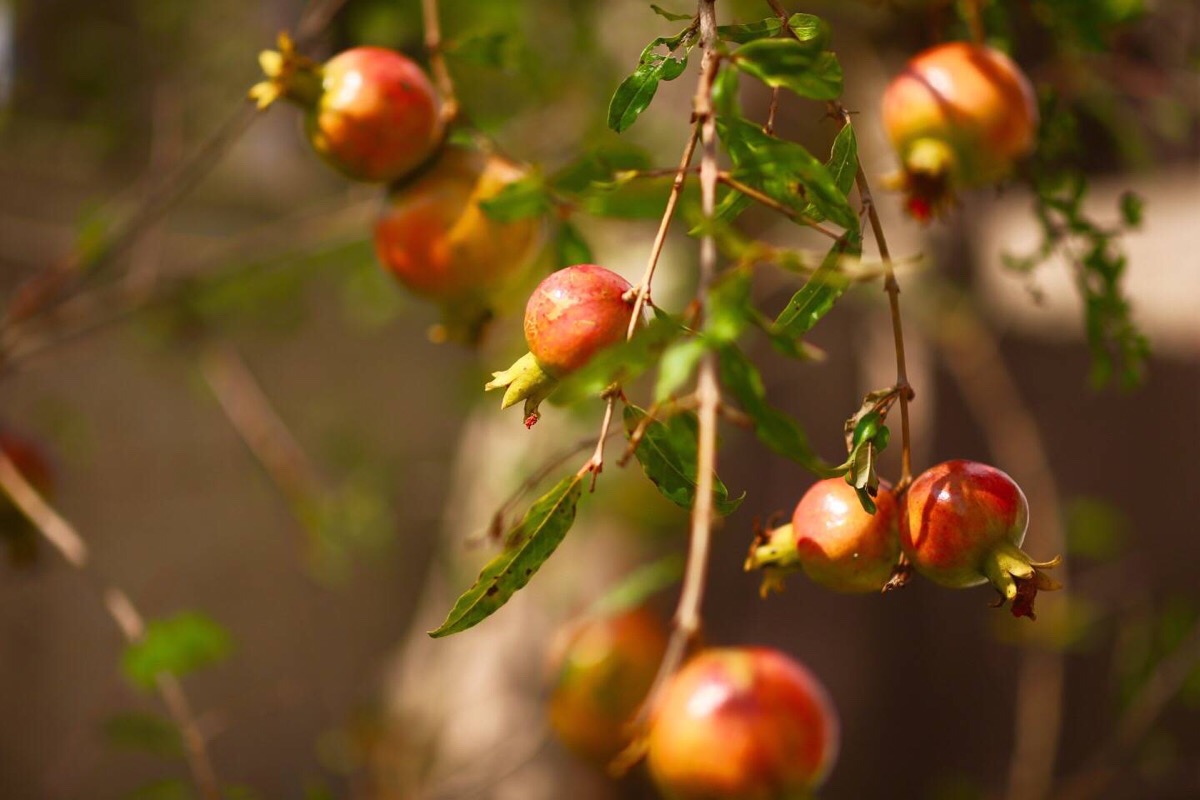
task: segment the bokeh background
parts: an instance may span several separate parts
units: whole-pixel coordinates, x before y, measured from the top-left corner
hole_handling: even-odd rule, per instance
[[[96,583],[120,585],[150,619],[197,610],[228,632],[228,656],[183,679],[222,779],[243,797],[531,798],[652,796],[637,774],[616,785],[573,760],[545,733],[544,656],[555,629],[636,566],[684,547],[685,520],[637,472],[610,464],[569,539],[526,591],[480,628],[443,642],[424,637],[491,551],[482,540],[492,510],[544,457],[596,429],[600,407],[554,410],[530,433],[479,388],[521,351],[518,314],[501,319],[479,352],[428,342],[436,312],[393,285],[375,262],[369,235],[381,192],[341,180],[308,151],[292,107],[253,115],[243,97],[257,77],[256,53],[307,13],[301,0],[150,2],[143,0],[0,0],[0,294],[13,309],[36,277],[83,258],[101,264],[78,283],[79,301],[5,332],[0,422],[52,452],[56,505],[92,547],[92,571],[83,576],[42,543],[35,560],[0,565],[0,798],[186,797],[189,789],[156,700],[122,672],[123,641],[96,596]],[[1115,226],[1120,194],[1132,189],[1145,200],[1144,225],[1124,237],[1133,316],[1153,347],[1139,386],[1095,386],[1072,269],[1057,258],[1028,276],[1005,269],[1003,255],[1037,246],[1030,193],[1020,185],[966,195],[952,220],[922,228],[900,216],[898,197],[878,192],[893,252],[901,257],[918,467],[956,456],[996,462],[1024,485],[1035,514],[1026,549],[1068,556],[1069,591],[1042,598],[1034,625],[988,608],[988,590],[948,592],[921,582],[885,597],[836,597],[798,579],[764,602],[741,565],[754,520],[791,507],[812,479],[735,428],[724,431],[720,475],[746,502],[719,530],[705,609],[709,642],[773,644],[804,660],[827,685],[843,718],[843,751],[824,798],[1034,796],[1098,765],[1116,768],[1089,796],[1179,798],[1200,796],[1200,589],[1200,520],[1192,493],[1200,478],[1200,233],[1200,8],[1187,0],[1110,0],[1087,4],[1034,0],[1012,28],[994,7],[987,16],[1036,81],[1059,88],[1080,134],[1070,158],[1087,172],[1093,218]],[[687,134],[691,79],[663,85],[652,109],[622,138],[603,127],[608,97],[650,39],[676,30],[641,2],[441,2],[452,70],[468,118],[514,158],[555,168],[590,150],[631,142],[672,166]],[[826,359],[802,365],[756,351],[773,401],[795,415],[828,458],[841,452],[841,424],[867,390],[892,383],[890,327],[878,284],[859,286],[811,335]],[[964,30],[954,3],[789,3],[831,21],[867,172],[874,180],[895,167],[874,111],[883,85],[910,53]],[[319,56],[362,42],[389,45],[423,59],[420,9],[416,0],[354,0],[317,4],[306,49]],[[578,220],[599,261],[633,278],[645,263],[656,220]],[[678,224],[665,254],[655,300],[680,309],[695,265],[695,244]],[[824,153],[834,129],[817,104],[784,101],[778,130]],[[792,247],[820,247],[803,231],[756,211],[742,220],[745,231]],[[797,283],[781,272],[758,281],[763,308],[780,308]],[[1172,690],[1134,737],[1121,727],[1165,678]],[[769,17],[765,3],[721,0],[723,21]],[[110,259],[102,255],[131,216],[139,234]],[[765,119],[768,94],[746,87],[747,115]],[[674,593],[654,600],[669,615]]]

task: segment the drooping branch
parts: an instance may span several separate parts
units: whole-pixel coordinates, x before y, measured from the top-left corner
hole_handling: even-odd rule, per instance
[[[102,604],[113,620],[124,638],[131,644],[141,640],[145,632],[143,618],[124,591],[97,581],[89,569],[89,551],[86,543],[71,524],[51,507],[19,470],[8,455],[0,450],[0,489],[35,527],[52,547],[73,567],[93,579],[89,582],[98,591]],[[176,677],[168,673],[161,673],[154,678],[156,686],[169,715],[180,733],[184,746],[184,751],[194,783],[204,800],[221,800],[220,785],[207,750],[205,739],[181,685]]]

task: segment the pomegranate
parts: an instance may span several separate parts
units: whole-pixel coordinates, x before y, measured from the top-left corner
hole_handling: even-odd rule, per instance
[[[638,608],[619,615],[587,619],[572,626],[561,634],[552,655],[553,683],[548,709],[550,725],[562,742],[573,752],[599,766],[605,766],[630,742],[627,727],[638,710],[653,681],[666,647],[667,633],[660,619],[646,608]]]
[[[774,799],[805,797],[824,780],[837,756],[839,728],[836,712],[824,688],[805,667],[775,649],[752,647],[706,650],[697,655],[671,679],[655,707],[648,736],[648,765],[652,777],[664,794],[677,800]]]
[[[602,267],[590,263],[565,268],[549,275],[535,289],[526,306],[524,332],[530,351],[505,371],[493,373],[493,380],[486,385],[487,390],[506,388],[501,407],[506,408],[520,401],[525,400],[525,425],[530,428],[539,418],[538,405],[554,388],[559,378],[583,366],[600,350],[621,341],[626,335],[631,318],[633,301],[628,296],[631,286],[624,278]]]
[[[1028,505],[1022,490],[1007,474],[991,466],[966,460],[953,460],[928,469],[914,480],[905,495],[905,509],[901,515],[900,536],[902,549],[918,572],[937,584],[951,588],[963,588],[990,582],[1002,596],[1000,602],[1012,601],[1013,616],[1035,618],[1033,604],[1038,590],[1053,590],[1061,587],[1041,571],[1059,564],[1059,559],[1042,563],[1034,562],[1020,548],[1028,524]]]
[[[512,289],[521,287],[540,237],[540,222],[532,217],[503,223],[488,217],[479,205],[525,175],[523,169],[499,156],[457,147],[447,147],[430,168],[414,180],[392,190],[376,224],[374,234],[377,256],[386,269],[408,289],[441,305],[444,324],[433,335],[438,340],[451,339],[475,345],[497,306]]]
[[[927,220],[951,202],[955,190],[997,182],[1008,175],[1016,161],[1031,152],[1035,145],[1038,116],[1036,98],[1028,80],[1011,58],[991,48],[959,41],[936,46],[916,55],[885,90],[882,106],[884,127],[902,162],[902,173],[891,181],[906,192],[909,212],[920,220]]]
[[[298,54],[289,36],[280,34],[278,51],[263,51],[259,61],[268,79],[252,88],[250,95],[263,109],[282,96],[306,110],[305,125],[310,143],[326,162],[351,179],[368,182],[390,182],[403,177],[430,158],[441,142],[443,129],[439,99],[427,76],[417,64],[398,52],[378,47],[357,47],[341,52],[323,65]]]

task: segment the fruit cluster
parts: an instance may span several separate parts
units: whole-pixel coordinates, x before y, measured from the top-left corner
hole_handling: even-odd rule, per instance
[[[656,617],[643,609],[579,622],[565,633],[555,651],[549,713],[551,725],[568,748],[597,764],[609,764],[634,741],[644,745],[650,774],[666,795],[678,799],[807,797],[826,777],[838,752],[839,722],[826,691],[805,667],[777,650],[753,647],[702,649],[647,698],[668,649],[668,634]],[[421,68],[399,53],[372,47],[353,48],[321,65],[298,54],[285,35],[278,50],[260,56],[267,80],[251,90],[262,108],[281,97],[304,108],[307,139],[325,161],[352,180],[388,184],[387,199],[374,231],[378,258],[399,282],[442,307],[443,323],[435,338],[475,343],[501,299],[520,291],[541,231],[533,218],[502,222],[488,216],[479,205],[524,177],[524,169],[494,154],[445,145],[447,121],[441,100]],[[942,587],[961,588],[990,582],[1015,615],[1033,617],[1036,592],[1059,588],[1043,571],[1057,562],[1036,563],[1020,549],[1029,519],[1025,495],[1012,479],[992,466],[961,460],[939,464],[897,488],[872,479],[869,492],[848,476],[823,479],[804,493],[787,524],[757,534],[745,567],[765,570],[764,591],[796,571],[837,592],[879,592],[903,582],[911,569]],[[909,213],[924,221],[945,210],[957,190],[1003,180],[1033,147],[1038,114],[1029,83],[1009,58],[984,46],[953,42],[916,56],[884,92],[882,120],[903,164],[894,184],[905,192]],[[622,277],[596,264],[578,264],[550,274],[533,291],[525,307],[524,332],[529,351],[485,386],[504,390],[502,408],[522,402],[526,427],[538,421],[540,404],[566,376],[581,369],[600,351],[635,335],[637,291]],[[858,427],[855,445],[869,446],[871,437]]]
[[[502,222],[489,218],[479,205],[524,176],[524,169],[499,155],[445,145],[447,121],[441,99],[422,68],[401,53],[378,47],[354,47],[321,64],[298,53],[289,36],[280,34],[278,51],[264,51],[259,60],[267,79],[252,88],[250,95],[263,109],[282,97],[304,110],[304,127],[309,143],[325,162],[352,181],[387,184],[387,196],[374,231],[377,258],[403,286],[441,307],[443,323],[430,332],[433,339],[477,344],[499,303],[521,286],[541,234],[539,224],[533,218]]]

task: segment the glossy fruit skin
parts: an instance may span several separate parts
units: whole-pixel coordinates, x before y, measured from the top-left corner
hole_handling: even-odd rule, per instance
[[[620,341],[626,336],[632,313],[632,301],[625,297],[632,287],[624,278],[602,267],[590,263],[564,268],[551,274],[540,283],[529,298],[524,319],[524,332],[529,349],[543,369],[551,375],[561,375],[574,371],[590,360],[597,351]]]
[[[666,796],[678,800],[779,800],[804,797],[823,781],[835,761],[839,744],[839,725],[836,712],[824,688],[805,667],[775,649],[751,647],[705,650],[693,658],[670,680],[654,712],[648,739],[647,762],[652,778]]]
[[[445,304],[472,298],[487,299],[530,263],[541,228],[535,218],[503,223],[488,217],[479,205],[525,175],[523,169],[500,157],[458,147],[448,147],[429,171],[391,192],[376,222],[374,237],[377,256],[389,273],[416,294]]]
[[[936,583],[951,588],[962,588],[984,583],[989,579],[988,562],[999,551],[1019,548],[1025,536],[1029,514],[1027,501],[1020,487],[1004,472],[985,464],[964,460],[953,460],[932,467],[916,478],[907,491],[900,529],[902,549],[919,573]]]
[[[799,564],[810,579],[831,590],[842,592],[879,592],[891,578],[900,554],[898,505],[890,488],[881,485],[875,498],[877,509],[874,515],[868,514],[862,507],[853,488],[841,477],[822,480],[810,487],[795,508],[792,519],[792,528]]]
[[[910,210],[919,217],[933,213],[955,189],[990,184],[1007,176],[1017,160],[1031,152],[1035,145],[1038,117],[1036,98],[1028,79],[1011,59],[992,48],[961,42],[952,42],[931,48],[915,56],[885,90],[881,109],[884,127],[903,164],[905,176],[901,181],[910,195]]]
[[[324,64],[320,71],[321,92],[305,118],[306,131],[313,147],[332,166],[352,179],[369,182],[389,182],[403,177],[431,156],[442,140],[440,101],[429,79],[418,65],[400,53],[380,47],[356,47],[339,54]]]
[[[552,686],[548,706],[550,727],[569,750],[598,766],[604,767],[629,743],[630,737],[626,727],[633,719],[651,686],[666,647],[667,633],[661,620],[650,610],[639,608],[618,615],[584,620],[563,632],[552,656]]]

